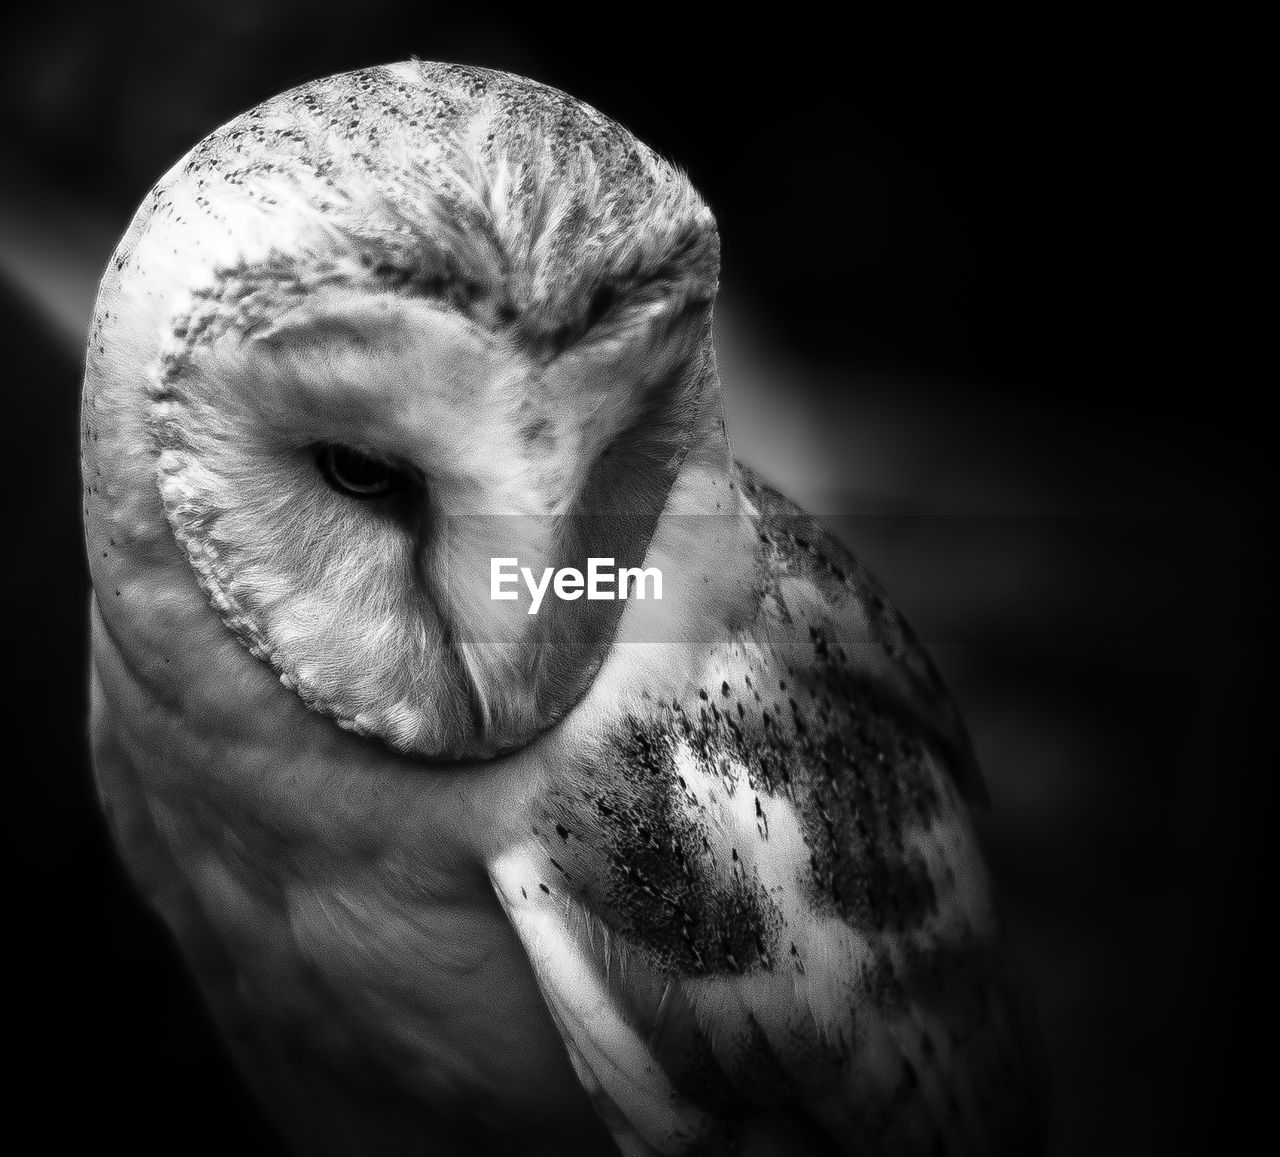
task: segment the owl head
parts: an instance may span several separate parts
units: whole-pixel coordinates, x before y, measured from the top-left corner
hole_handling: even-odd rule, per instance
[[[184,568],[240,643],[316,711],[400,750],[434,758],[483,757],[520,745],[559,719],[584,692],[609,646],[622,602],[549,600],[532,616],[526,602],[491,598],[491,559],[513,557],[536,573],[603,557],[638,566],[682,462],[708,440],[723,440],[709,329],[719,250],[714,218],[683,175],[601,114],[539,83],[484,70],[416,62],[335,77],[291,91],[226,124],[181,159],[143,204],[102,281],[86,370],[84,439],[90,554],[96,569],[122,551]]]

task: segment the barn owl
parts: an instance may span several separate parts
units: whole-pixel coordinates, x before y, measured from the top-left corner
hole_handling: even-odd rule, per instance
[[[137,885],[168,924],[246,1076],[298,1152],[321,1154],[978,1154],[1027,1151],[1035,1136],[1028,1020],[967,810],[983,791],[968,739],[930,661],[872,578],[825,530],[731,456],[710,329],[720,247],[713,215],[683,174],[600,113],[546,86],[495,71],[414,61],[307,83],[229,122],[180,159],[140,207],[102,280],[88,348],[83,403],[84,522],[93,583],[90,729],[97,785],[118,847]],[[543,588],[539,607],[519,581],[495,598],[495,559]],[[618,581],[582,598],[582,576],[605,561]],[[627,589],[650,572],[662,576],[661,598]]]

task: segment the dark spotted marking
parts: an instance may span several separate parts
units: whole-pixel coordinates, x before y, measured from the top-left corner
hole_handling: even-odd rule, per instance
[[[746,1029],[735,1040],[730,1051],[730,1075],[744,1101],[760,1106],[780,1106],[795,1098],[795,1091],[786,1069],[777,1056],[767,1035],[755,1017],[748,1015]]]
[[[693,1102],[714,1113],[735,1115],[741,1112],[741,1100],[719,1062],[710,1044],[701,1032],[693,1032],[683,1048],[671,1056],[664,1056],[668,1074],[676,1090]]]
[[[696,719],[677,707],[664,714],[667,727],[685,742],[706,772],[728,784],[737,766],[745,767],[750,787],[757,793],[755,807],[760,837],[768,839],[768,817],[760,795],[786,797],[795,803],[811,855],[811,897],[817,909],[835,913],[859,930],[898,931],[919,927],[936,909],[936,887],[921,853],[907,846],[908,832],[927,828],[941,810],[942,799],[911,723],[841,660],[819,631],[815,639],[815,675],[807,688],[794,687],[787,714],[752,705],[734,716],[701,710]]]
[[[593,798],[577,797],[557,786],[548,802],[548,820],[576,833],[573,841],[560,841],[567,874],[602,893],[587,896],[598,916],[648,954],[658,970],[697,975],[739,973],[772,967],[781,915],[757,879],[740,870],[727,882],[715,870],[715,856],[700,809],[680,786],[674,763],[675,742],[671,730],[661,724],[629,718],[602,754],[592,777]],[[588,809],[608,818],[607,824],[577,822]]]
[[[793,625],[793,613],[780,594],[779,578],[791,575],[810,581],[829,605],[834,619],[856,608],[867,622],[867,644],[882,651],[898,684],[896,697],[912,711],[916,728],[938,748],[958,786],[971,803],[986,804],[987,796],[970,738],[933,661],[903,617],[868,570],[824,529],[820,522],[765,483],[752,469],[737,463],[743,492],[758,510],[759,537],[767,564],[762,569],[762,600],[781,624]],[[813,641],[820,658],[849,662],[843,651],[828,652],[829,640],[824,636]]]

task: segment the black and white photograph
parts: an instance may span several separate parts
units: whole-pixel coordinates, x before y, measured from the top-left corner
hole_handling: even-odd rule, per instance
[[[12,1111],[23,1150],[302,1157],[1120,1157],[1253,1151],[1267,1101],[1269,849],[1275,514],[1267,376],[1242,355],[1256,315],[1224,261],[1256,252],[1262,138],[1244,129],[1253,65],[1218,49],[1219,32],[1109,12],[582,6],[475,8],[397,0],[53,1],[0,15],[0,281],[12,417],[4,600],[13,619],[7,673]]]

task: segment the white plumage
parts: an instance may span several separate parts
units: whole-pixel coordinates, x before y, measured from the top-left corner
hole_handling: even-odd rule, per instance
[[[1033,1136],[1024,1023],[962,797],[980,790],[966,737],[929,661],[871,579],[817,525],[731,459],[710,339],[719,250],[713,217],[683,176],[599,113],[531,81],[475,69],[413,62],[308,84],[245,114],[194,148],[145,201],[102,282],[87,361],[84,406],[86,533],[94,580],[93,740],[100,787],[126,862],[179,939],[252,1082],[300,1150],[322,1153],[494,1153],[1023,1152]],[[663,571],[663,600],[507,602],[489,598],[490,560],[510,555],[539,573],[601,557]]]

